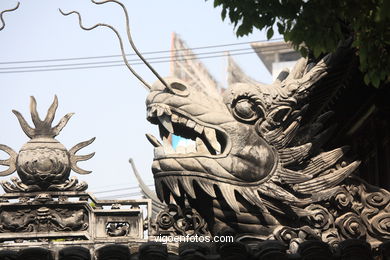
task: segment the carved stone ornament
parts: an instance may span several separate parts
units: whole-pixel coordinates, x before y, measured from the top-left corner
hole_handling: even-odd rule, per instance
[[[79,168],[76,162],[87,160],[93,157],[94,153],[87,155],[80,156],[75,154],[77,151],[93,142],[95,138],[80,143],[68,150],[59,142],[55,138],[65,126],[73,113],[68,113],[61,119],[57,125],[53,127],[52,124],[58,104],[56,95],[43,122],[39,117],[36,107],[35,97],[31,97],[31,102],[30,107],[32,120],[34,124],[35,128],[30,127],[19,111],[13,110],[24,132],[31,140],[22,146],[18,154],[9,147],[5,145],[0,145],[0,150],[9,154],[10,158],[6,160],[0,160],[0,165],[8,166],[9,168],[0,172],[0,176],[6,176],[12,174],[15,170],[20,178],[15,177],[11,178],[11,182],[3,181],[1,184],[6,192],[27,192],[47,190],[58,191],[63,191],[72,190],[79,191],[86,190],[88,186],[85,182],[79,183],[76,177],[69,178],[71,169],[80,174],[88,174],[91,172]]]
[[[170,204],[156,216],[155,220],[151,223],[151,235],[154,236],[178,235],[187,236],[201,236],[210,235],[210,234],[207,228],[207,224],[203,218],[199,214],[196,210],[189,207],[182,209],[174,204]]]
[[[16,211],[10,210],[11,211],[2,210],[0,214],[0,232],[34,232],[67,231],[80,231],[88,229],[88,216],[86,210],[82,209],[54,208],[50,208],[43,206],[40,207],[20,209]]]
[[[109,222],[107,225],[107,234],[112,237],[126,236],[127,235],[129,231],[130,225],[128,222]]]
[[[350,48],[341,46],[335,54],[328,55],[316,63],[309,63],[306,58],[299,61],[290,73],[284,71],[272,85],[237,83],[225,90],[223,96],[208,95],[195,87],[177,78],[165,78],[152,85],[146,101],[148,121],[159,126],[162,142],[148,133],[147,138],[155,148],[152,168],[158,197],[167,203],[173,203],[171,198],[184,208],[184,197],[207,223],[212,235],[234,233],[239,240],[252,239],[264,240],[275,239],[286,243],[293,249],[302,242],[309,239],[323,240],[334,246],[343,240],[352,238],[366,239],[373,247],[390,238],[390,192],[371,186],[351,174],[357,171],[360,162],[346,158],[348,147],[342,147],[329,151],[324,151],[323,146],[332,136],[333,126],[327,127],[327,121],[333,113],[321,111],[321,99],[315,97],[325,85],[338,84],[344,80],[352,60]],[[173,134],[194,141],[194,146],[175,150],[169,141]],[[160,221],[166,220],[167,225],[173,225],[169,212],[161,212]]]

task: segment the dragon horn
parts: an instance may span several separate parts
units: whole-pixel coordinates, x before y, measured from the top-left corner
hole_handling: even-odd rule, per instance
[[[294,96],[302,96],[310,91],[311,88],[315,86],[315,83],[328,74],[328,62],[330,59],[329,54],[322,59],[308,72],[301,77],[297,79],[293,79],[286,81],[285,86],[287,91]],[[299,72],[295,73],[299,75]],[[303,64],[298,64],[301,65]]]

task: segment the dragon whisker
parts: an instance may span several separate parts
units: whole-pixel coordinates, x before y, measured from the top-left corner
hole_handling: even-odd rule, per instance
[[[126,30],[128,38],[128,40],[132,48],[137,55],[151,71],[160,81],[166,87],[174,93],[169,85],[146,60],[138,50],[133,41],[131,34],[130,28],[130,24],[128,12],[124,4],[116,0],[105,0],[100,2],[94,1],[96,0],[91,0],[93,3],[98,5],[107,3],[112,2],[116,3],[116,4],[120,5],[125,15],[126,23]]]
[[[112,26],[104,23],[98,23],[90,27],[85,27],[82,23],[82,19],[80,13],[76,11],[73,11],[66,13],[59,9],[60,13],[65,16],[67,16],[73,14],[77,14],[79,22],[79,25],[81,29],[88,31],[92,30],[98,27],[106,27],[112,30],[116,35],[119,41],[121,52],[122,57],[127,67],[135,77],[143,83],[146,88],[150,90],[152,88],[151,87],[147,82],[142,79],[142,77],[137,74],[131,67],[126,57],[125,51],[124,50],[123,41],[121,37],[119,32]]]
[[[18,2],[16,6],[16,7],[9,9],[3,10],[5,11],[0,12],[0,20],[1,22],[0,31],[4,29],[5,25],[5,22],[3,18],[3,14],[7,12],[11,12],[17,10],[19,8],[20,4],[20,2]]]

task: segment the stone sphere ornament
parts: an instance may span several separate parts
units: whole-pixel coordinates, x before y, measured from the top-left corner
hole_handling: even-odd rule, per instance
[[[58,104],[57,96],[55,96],[52,104],[48,110],[46,117],[42,122],[37,111],[35,98],[31,96],[31,105],[30,103],[31,117],[35,128],[30,127],[22,115],[18,111],[13,110],[24,132],[31,140],[22,146],[18,154],[9,147],[5,145],[0,145],[0,149],[9,154],[10,158],[6,160],[0,160],[0,165],[8,166],[9,168],[0,172],[0,176],[11,175],[15,170],[20,178],[12,178],[12,183],[2,181],[2,186],[6,192],[36,191],[49,190],[56,190],[60,191],[67,190],[85,190],[87,186],[86,182],[79,183],[76,177],[69,178],[71,170],[80,174],[87,174],[92,173],[78,167],[76,162],[87,160],[93,157],[94,153],[81,156],[75,154],[77,151],[93,142],[95,138],[79,143],[69,150],[55,138],[65,126],[74,113],[68,113],[62,118],[56,126],[52,126]]]

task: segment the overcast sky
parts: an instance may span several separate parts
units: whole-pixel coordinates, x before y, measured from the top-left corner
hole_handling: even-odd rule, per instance
[[[22,67],[63,64],[66,62],[3,64],[7,62],[85,57],[120,54],[118,42],[113,33],[107,29],[101,28],[87,32],[79,28],[76,15],[63,17],[59,12],[58,7],[65,11],[78,10],[82,15],[85,24],[90,26],[98,22],[106,22],[120,29],[124,37],[124,17],[119,7],[112,3],[97,6],[86,0],[24,0],[16,12],[3,14],[7,25],[0,33],[0,90],[0,144],[5,144],[17,151],[30,139],[24,134],[11,110],[15,109],[21,112],[30,123],[29,106],[31,95],[35,96],[38,104],[38,111],[43,119],[55,95],[60,99],[55,123],[68,112],[76,112],[57,139],[69,149],[78,143],[96,136],[95,142],[77,153],[86,154],[95,150],[96,154],[91,160],[78,164],[81,168],[93,171],[89,176],[72,174],[89,183],[89,191],[94,192],[137,185],[128,162],[130,156],[134,159],[147,184],[153,184],[153,179],[150,168],[153,156],[153,146],[145,139],[145,133],[151,133],[158,136],[157,127],[149,124],[145,118],[145,100],[147,92],[125,66],[93,69],[49,71],[43,72],[6,73],[10,67]],[[212,1],[196,0],[150,0],[136,1],[124,1],[129,12],[133,38],[140,52],[169,50],[171,33],[176,32],[185,40],[190,47],[194,47],[264,40],[265,32],[257,32],[248,37],[237,39],[233,31],[233,26],[227,22],[221,22],[220,9],[214,9]],[[269,82],[271,77],[255,54],[233,56],[238,63],[250,76],[263,82]],[[217,80],[226,86],[226,57],[203,60]],[[148,82],[153,83],[157,79],[143,66],[133,66]],[[152,65],[163,76],[169,76],[169,63],[157,63]],[[16,1],[0,0],[0,11],[16,6]],[[216,51],[250,47],[247,44],[207,50]],[[94,60],[71,61],[67,63],[119,60],[120,57]],[[7,159],[6,154],[0,151],[0,159]],[[153,56],[166,56],[168,53],[160,53]],[[7,180],[12,176],[5,176],[0,180]],[[127,43],[126,52],[132,53]]]

